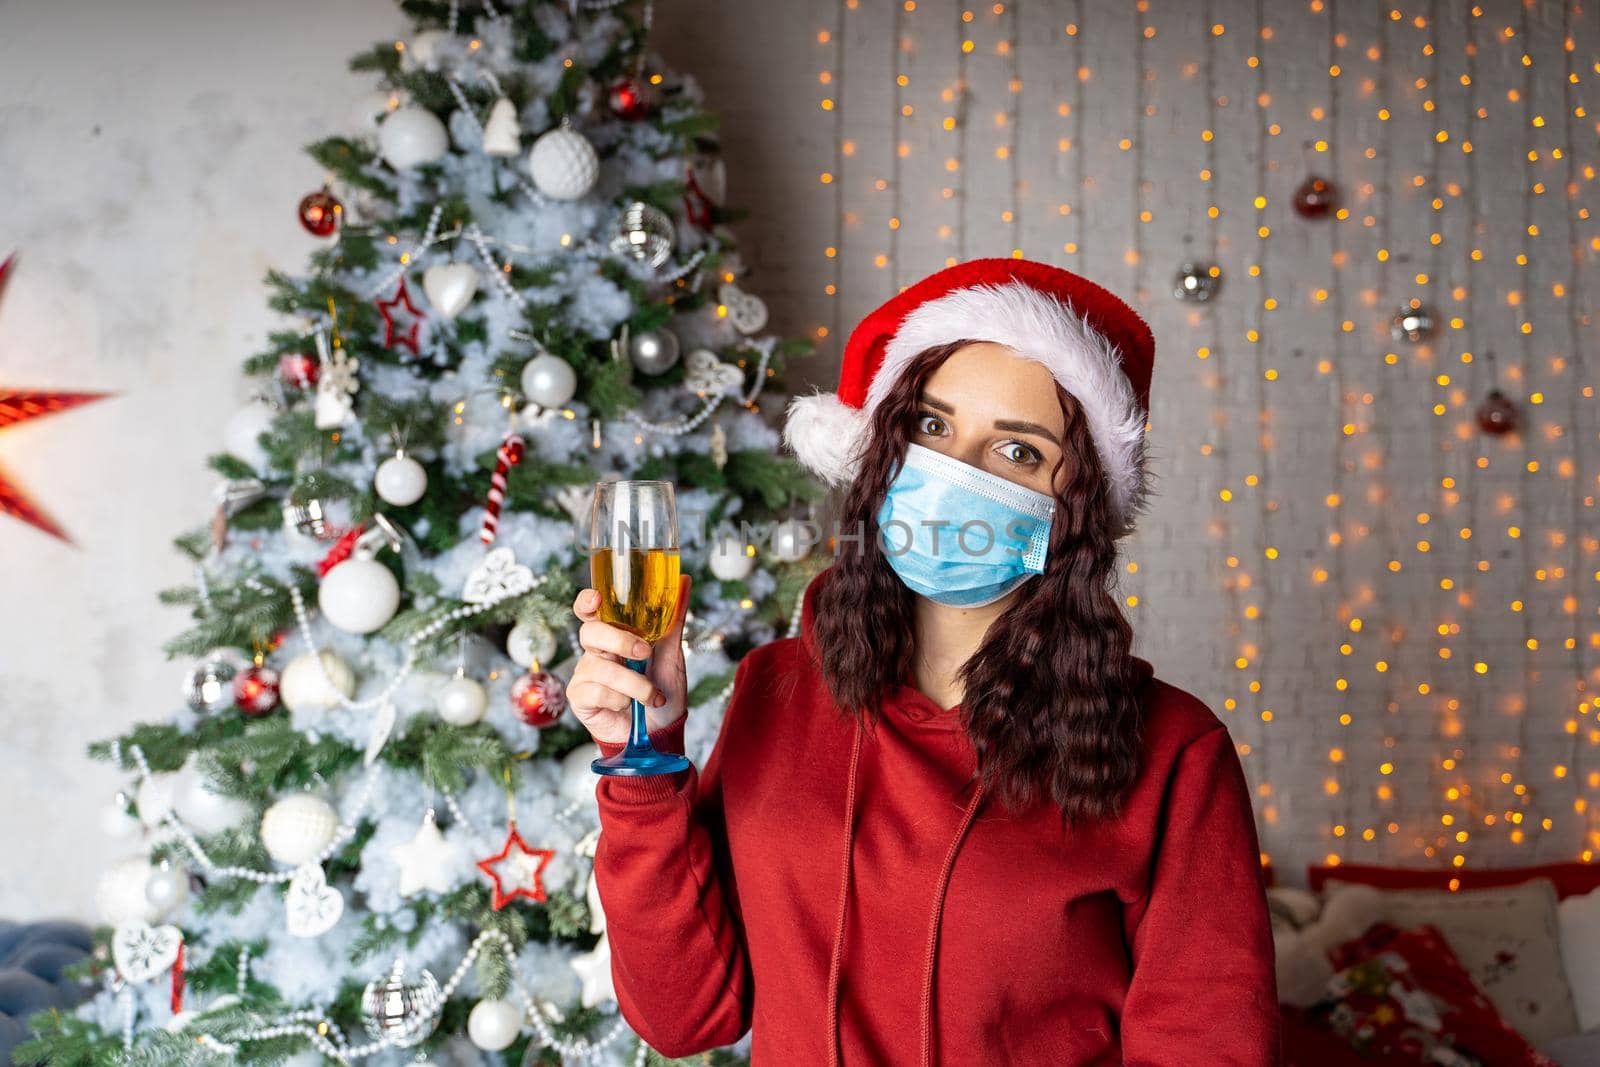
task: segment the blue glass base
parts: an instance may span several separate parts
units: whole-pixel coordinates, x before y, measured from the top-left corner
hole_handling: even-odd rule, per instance
[[[591,763],[592,770],[597,774],[620,776],[642,776],[668,774],[688,769],[691,764],[685,755],[671,753],[664,753],[651,749],[647,751],[631,753],[627,749],[613,756],[594,759]]]

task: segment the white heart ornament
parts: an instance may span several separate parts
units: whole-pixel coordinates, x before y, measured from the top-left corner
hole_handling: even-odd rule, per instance
[[[182,933],[177,927],[169,925],[154,927],[144,922],[135,921],[121,924],[116,928],[112,943],[112,956],[117,970],[128,982],[138,984],[152,980],[176,965],[182,941]]]
[[[768,320],[768,310],[764,302],[757,296],[744,292],[732,283],[724,283],[718,290],[718,301],[727,308],[727,318],[740,332],[747,335],[753,334],[763,329]]]
[[[469,264],[450,263],[429,267],[423,274],[423,289],[430,303],[437,312],[446,318],[452,319],[468,306],[476,293],[479,285],[478,271]]]
[[[534,587],[533,574],[530,568],[516,563],[513,549],[502,547],[489,551],[482,562],[469,574],[461,599],[474,604],[501,600],[527,592]]]
[[[337,889],[327,885],[324,871],[319,864],[307,864],[297,870],[290,882],[285,899],[287,931],[293,936],[303,938],[314,938],[326,932],[336,925],[344,910],[344,899]]]
[[[743,371],[736,366],[723,362],[712,350],[698,349],[689,353],[685,360],[686,376],[683,384],[690,391],[703,397],[708,397],[737,394],[744,381]]]

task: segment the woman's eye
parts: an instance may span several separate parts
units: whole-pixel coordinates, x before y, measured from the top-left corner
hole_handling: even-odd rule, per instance
[[[1005,443],[1000,449],[1001,454],[1010,462],[1020,465],[1031,465],[1042,461],[1042,455],[1037,449],[1030,445],[1014,441]]]
[[[930,436],[942,436],[945,432],[945,424],[937,415],[923,414],[917,417],[917,432]]]

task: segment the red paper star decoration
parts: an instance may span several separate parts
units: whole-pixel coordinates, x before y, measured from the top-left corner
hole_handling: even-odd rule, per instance
[[[515,821],[508,822],[508,835],[504,847],[497,855],[477,862],[476,866],[490,878],[493,884],[493,910],[500,910],[511,901],[521,898],[539,902],[546,901],[546,891],[540,876],[555,854],[554,850],[530,848],[519,834]]]
[[[423,313],[410,300],[404,275],[399,280],[395,295],[389,299],[375,301],[384,322],[384,346],[391,350],[398,344],[407,347],[413,355],[419,354],[418,332]],[[409,322],[403,331],[397,328],[393,312],[396,307],[403,307],[410,316]]]
[[[0,390],[0,430],[13,425],[66,410],[105,397],[105,393],[81,392],[12,391]],[[17,486],[7,480],[0,470],[0,514],[10,515],[70,544],[71,540],[63,530]],[[0,263],[0,290],[3,286],[14,258],[13,254]]]

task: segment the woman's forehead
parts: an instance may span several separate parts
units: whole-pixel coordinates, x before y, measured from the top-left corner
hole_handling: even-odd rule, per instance
[[[1024,418],[1060,426],[1064,421],[1052,373],[1043,364],[1019,354],[1009,347],[991,342],[975,342],[957,350],[926,379],[923,389],[924,396],[933,396],[954,408],[959,415],[970,415],[983,420]]]

